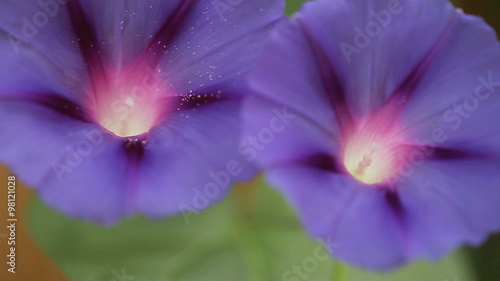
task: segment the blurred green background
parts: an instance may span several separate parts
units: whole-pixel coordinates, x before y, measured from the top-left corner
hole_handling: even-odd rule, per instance
[[[88,223],[70,220],[43,205],[34,196],[23,223],[28,223],[30,231],[22,226],[18,230],[19,240],[18,246],[19,272],[15,275],[5,275],[5,269],[0,274],[0,280],[42,280],[59,281],[70,280],[93,281],[234,281],[300,281],[304,280],[321,281],[491,281],[500,280],[500,235],[496,235],[480,248],[476,249],[465,247],[456,251],[436,264],[420,261],[390,273],[374,273],[343,265],[331,259],[318,259],[318,253],[324,254],[321,245],[309,239],[298,222],[293,211],[279,195],[260,180],[253,184],[238,186],[224,202],[203,213],[190,216],[188,225],[182,216],[159,221],[151,221],[139,217],[128,219],[113,228],[101,228]],[[500,0],[458,0],[453,2],[468,13],[482,16],[492,26],[500,32]],[[292,15],[304,1],[287,0],[287,14]],[[24,188],[20,187],[21,198],[31,196]],[[8,172],[0,169],[1,176]],[[33,245],[32,238],[38,246]],[[45,254],[40,253],[39,246]]]
[[[237,186],[224,202],[200,214],[193,214],[186,218],[177,217],[155,222],[141,218],[129,219],[112,228],[102,228],[91,224],[71,220],[36,201],[30,212],[31,229],[36,240],[55,260],[71,280],[82,281],[121,281],[118,276],[128,276],[130,281],[276,281],[297,281],[301,280],[322,281],[459,281],[498,280],[492,277],[479,280],[470,261],[468,249],[459,249],[437,264],[420,261],[390,273],[374,273],[340,264],[327,256],[321,245],[309,239],[298,222],[293,212],[282,199],[281,195],[267,187],[261,179],[252,184]]]

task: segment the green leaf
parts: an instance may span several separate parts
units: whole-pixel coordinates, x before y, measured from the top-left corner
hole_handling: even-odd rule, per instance
[[[307,237],[292,211],[278,194],[259,181],[257,188],[248,192],[241,192],[246,186],[237,188],[230,197],[211,209],[190,217],[187,225],[183,217],[174,217],[159,221],[153,221],[139,217],[128,219],[115,226],[105,228],[89,223],[70,219],[47,207],[37,199],[30,208],[30,229],[37,242],[71,280],[80,281],[210,281],[303,281],[331,281],[342,275],[332,259],[326,256],[322,246]],[[473,281],[463,256],[459,253],[436,265],[417,263],[390,275],[370,273],[349,267],[344,272],[344,280],[355,281],[425,280],[452,281],[458,276],[457,281]]]
[[[291,16],[301,8],[302,3],[309,1],[310,0],[286,0],[286,12],[285,10],[286,15]]]
[[[477,280],[473,274],[466,254],[464,250],[459,250],[457,251],[438,263],[434,264],[427,262],[420,261],[390,273],[374,273],[365,271],[351,267],[346,270],[347,281],[415,281],[429,280],[438,281],[475,281]]]

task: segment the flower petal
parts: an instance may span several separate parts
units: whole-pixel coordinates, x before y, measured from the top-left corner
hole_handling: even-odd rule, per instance
[[[377,110],[400,85],[412,75],[429,53],[433,51],[446,29],[452,18],[453,8],[449,1],[443,0],[403,1],[396,0],[380,1],[352,1],[344,0],[338,1],[321,0],[304,4],[302,11],[296,15],[295,20],[303,24],[306,31],[326,55],[335,72],[339,77],[340,87],[344,89],[347,101],[356,115],[364,117]]]
[[[0,73],[2,77],[0,84],[0,95],[11,94],[18,94],[28,91],[51,91],[74,102],[80,102],[85,98],[88,92],[89,78],[74,34],[71,28],[65,6],[60,4],[56,1],[3,1],[2,6],[2,17],[0,21],[0,52],[4,55],[0,67]]]
[[[337,136],[328,131],[321,125],[317,125],[308,117],[298,113],[286,105],[282,105],[278,103],[257,96],[248,98],[245,104],[243,114],[245,122],[245,133],[240,147],[240,151],[248,160],[252,161],[256,160],[262,166],[268,168],[284,164],[305,161],[311,157],[322,155],[329,156],[331,160],[336,156],[332,152],[334,147],[340,144],[331,139]],[[281,85],[289,85],[282,82]]]
[[[404,238],[399,220],[389,197],[380,190],[364,185],[349,177],[327,171],[322,171],[301,166],[292,166],[273,169],[265,174],[272,185],[285,194],[292,205],[296,208],[305,227],[312,236],[322,239],[327,245],[332,254],[354,264],[368,268],[379,269],[390,269],[404,262]]]
[[[500,108],[500,47],[493,30],[486,25],[481,19],[459,13],[457,23],[450,33],[449,38],[437,54],[434,61],[430,66],[403,113],[401,123],[412,137],[421,141],[426,141],[442,147],[500,156],[500,132],[492,118],[499,116]]]
[[[461,159],[450,161],[429,161],[416,169],[413,174],[404,179],[399,185],[401,202],[405,207],[405,219],[410,239],[408,245],[408,251],[413,256],[434,259],[441,258],[447,252],[464,243],[478,245],[485,240],[488,233],[500,230],[500,207],[498,203],[500,199],[500,177],[498,177],[498,170],[499,160],[477,159]]]
[[[88,156],[83,155],[81,163],[66,174],[62,179],[51,175],[43,180],[39,189],[39,196],[49,205],[71,217],[95,221],[105,224],[113,224],[125,216],[133,213],[133,199],[128,191],[129,185],[129,177],[128,172],[130,164],[122,141],[108,136],[101,144],[94,146]],[[105,174],[93,176],[96,170],[100,171]]]
[[[271,39],[258,61],[249,78],[251,86],[256,90],[257,94],[263,98],[276,103],[285,105],[289,110],[300,113],[305,120],[309,119],[324,130],[333,134],[339,134],[335,115],[330,106],[329,95],[322,87],[320,75],[314,60],[311,56],[311,49],[304,35],[299,32],[300,26],[295,22],[288,22],[276,28],[271,35]],[[294,67],[290,67],[292,61]]]
[[[183,1],[179,0],[169,1],[153,0],[139,1],[135,0],[131,1],[122,1],[118,0],[106,1],[93,0],[85,1],[78,1],[92,31],[94,32],[95,40],[105,59],[107,64],[118,70],[123,65],[128,65],[134,63],[146,47],[153,37],[160,29],[165,20],[172,15]]]
[[[187,111],[182,111],[170,116],[161,124],[153,128],[148,137],[145,153],[140,163],[138,186],[136,190],[138,210],[150,216],[156,217],[183,212],[189,209],[197,212],[219,201],[230,190],[230,186],[236,181],[249,180],[257,173],[256,168],[241,155],[238,150],[240,134],[239,111],[242,102],[238,100],[228,100],[214,103]]]
[[[164,42],[157,42],[162,48],[157,53],[163,57],[159,62],[157,71],[161,72],[160,76],[166,86],[166,91],[173,95],[184,95],[208,88],[216,88],[221,94],[234,95],[243,95],[247,93],[246,75],[253,65],[260,50],[276,21],[283,18],[284,0],[257,0],[255,1],[209,1],[195,1],[196,3],[185,20],[184,32],[178,34],[171,44],[163,46]]]
[[[42,105],[22,102],[1,102],[0,110],[0,160],[8,164],[12,171],[22,179],[28,186],[35,187],[45,202],[57,209],[73,217],[96,220],[105,223],[112,223],[125,214],[127,206],[126,195],[124,188],[127,182],[126,171],[127,163],[123,147],[123,142],[102,131],[100,127],[70,118]],[[100,176],[92,176],[96,170],[101,171],[106,175]]]
[[[494,169],[498,169],[500,133],[487,118],[498,115],[497,89],[489,92],[489,103],[472,113],[476,114],[470,125],[460,124],[464,130],[445,131],[457,122],[437,119],[454,103],[462,102],[480,86],[483,90],[498,87],[499,47],[493,31],[477,18],[464,15],[445,0],[397,1],[376,1],[318,0],[308,2],[291,22],[278,28],[251,78],[251,84],[260,94],[252,98],[246,114],[249,131],[257,132],[259,127],[266,126],[266,118],[258,118],[269,104],[283,104],[300,118],[300,126],[292,131],[295,137],[279,138],[272,144],[273,150],[259,159],[266,169],[270,182],[283,192],[298,211],[305,228],[315,237],[320,237],[337,245],[337,249],[330,247],[333,254],[351,263],[372,269],[390,269],[420,257],[435,259],[463,243],[479,244],[486,234],[498,230],[498,203],[498,181]],[[342,143],[338,143],[339,130],[344,140],[350,137],[349,125],[362,125],[373,116],[371,121],[388,116],[395,129],[401,129],[405,146],[424,145],[437,148],[425,163],[395,188],[392,183],[366,185],[356,180],[343,169]],[[284,162],[287,147],[292,155],[310,154],[322,150],[329,137],[332,144],[333,166],[317,165],[308,161]],[[474,195],[470,194],[475,180],[482,185]],[[422,139],[435,137],[447,139],[432,143]],[[425,175],[431,176],[432,187],[425,187]],[[477,82],[480,75],[491,81],[487,84]],[[332,133],[321,136],[319,128]],[[366,157],[367,166],[372,164],[371,158]],[[457,182],[451,178],[459,172]],[[444,126],[437,134],[434,128]],[[444,229],[450,221],[450,230]]]
[[[171,67],[175,67],[174,73],[185,68],[187,64],[197,61],[209,50],[218,46],[224,46],[228,43],[265,25],[280,17],[284,8],[284,1],[244,1],[238,2],[187,0],[164,1],[158,0],[136,1],[106,1],[92,0],[80,2],[92,28],[96,31],[96,39],[99,43],[104,55],[114,67],[118,68],[134,63],[140,56],[148,61],[152,57],[160,58],[166,55],[175,63],[162,66],[165,70],[171,71]],[[244,21],[240,19],[252,16],[252,21]],[[182,61],[183,65],[179,66]]]

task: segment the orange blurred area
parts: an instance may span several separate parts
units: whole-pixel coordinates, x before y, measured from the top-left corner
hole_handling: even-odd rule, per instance
[[[11,175],[6,167],[0,165],[0,184],[1,188],[0,197],[0,258],[1,262],[0,275],[0,280],[11,281],[33,281],[37,280],[44,281],[64,281],[68,280],[57,268],[55,264],[47,257],[35,243],[30,236],[28,231],[26,213],[28,204],[35,192],[23,186],[19,179],[16,179],[16,208],[15,206],[17,222],[15,222],[15,263],[15,273],[8,272],[9,265],[7,264],[9,257],[11,245],[8,246],[10,231],[7,227],[11,222],[6,220],[9,218],[8,213],[8,177]]]

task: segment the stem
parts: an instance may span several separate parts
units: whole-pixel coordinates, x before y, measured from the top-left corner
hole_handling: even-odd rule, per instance
[[[249,280],[255,281],[270,280],[270,273],[269,264],[262,244],[260,240],[258,231],[256,231],[255,208],[255,198],[258,181],[254,180],[253,182],[237,186],[235,191],[234,198],[235,217],[234,224],[235,231],[233,232],[240,249],[243,260],[246,264]]]
[[[235,208],[237,215],[244,217],[247,219],[252,219],[254,214],[255,208],[255,195],[257,187],[258,180],[254,180],[251,182],[237,185],[235,195]]]
[[[337,260],[334,261],[334,266],[333,281],[341,281],[345,280],[346,276],[346,266],[341,262]]]

